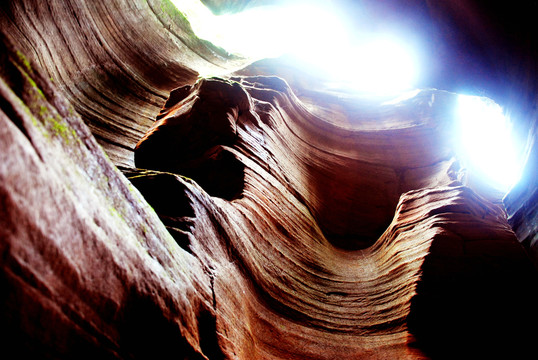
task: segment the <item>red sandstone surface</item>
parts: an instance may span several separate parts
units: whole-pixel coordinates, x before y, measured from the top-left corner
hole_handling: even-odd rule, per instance
[[[0,59],[0,321],[6,353],[37,358],[147,359],[175,357],[187,359],[332,359],[525,358],[532,347],[537,317],[532,310],[538,296],[537,271],[510,226],[504,206],[468,186],[457,159],[450,110],[456,95],[448,91],[424,90],[405,100],[389,103],[342,94],[314,93],[276,76],[253,76],[253,67],[233,76],[196,80],[196,69],[213,66],[236,70],[247,61],[230,57],[193,36],[181,15],[172,16],[160,1],[51,2],[17,1],[2,5]],[[528,204],[533,191],[524,193],[516,198]],[[523,220],[521,229],[533,229]]]

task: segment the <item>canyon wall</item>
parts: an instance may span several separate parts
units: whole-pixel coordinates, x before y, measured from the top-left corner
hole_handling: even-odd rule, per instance
[[[534,161],[531,154],[526,180],[505,199],[515,235],[502,204],[492,202],[467,186],[457,159],[451,113],[456,94],[430,88],[400,101],[383,101],[344,94],[304,93],[293,79],[257,75],[247,62],[194,37],[186,20],[165,1],[132,1],[85,2],[51,1],[16,1],[1,5],[0,159],[2,324],[6,353],[43,358],[151,358],[173,356],[189,359],[249,359],[444,358],[503,355],[517,357],[532,349],[537,319],[532,306],[538,298],[537,271],[516,236],[532,249],[536,238]],[[210,69],[232,75],[197,80],[197,73]],[[518,128],[534,137],[533,113]],[[513,78],[513,91],[532,91]]]

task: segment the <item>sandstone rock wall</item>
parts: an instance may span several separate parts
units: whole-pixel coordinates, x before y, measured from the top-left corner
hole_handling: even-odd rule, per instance
[[[33,60],[50,80],[58,86],[82,117],[96,138],[116,165],[128,167],[133,165],[132,152],[136,143],[144,134],[173,88],[194,82],[199,71],[220,71],[240,66],[244,60],[231,58],[223,50],[201,41],[194,35],[187,20],[169,0],[129,1],[8,1],[1,5],[2,16],[0,22],[3,32],[9,35],[28,59]]]
[[[454,358],[503,356],[517,358],[532,350],[537,318],[532,309],[538,297],[536,271],[508,224],[505,210],[462,185],[454,150],[450,119],[445,115],[455,95],[431,89],[404,101],[388,104],[325,94],[302,102],[284,79],[249,75],[196,81],[196,72],[206,67],[223,68],[230,72],[245,64],[194,38],[183,18],[170,10],[168,1],[104,2],[36,1],[11,1],[1,5],[0,86],[0,305],[0,321],[6,354],[53,359],[88,358],[139,359],[175,356],[187,359],[251,359]],[[533,180],[514,191],[508,209],[518,233],[533,241]]]

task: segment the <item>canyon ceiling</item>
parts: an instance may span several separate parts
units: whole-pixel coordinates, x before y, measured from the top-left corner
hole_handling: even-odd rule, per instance
[[[0,4],[0,185],[1,323],[5,354],[54,359],[134,359],[174,357],[185,359],[399,359],[498,357],[533,358],[538,320],[535,305],[538,300],[537,114],[537,47],[533,20],[525,17],[538,11],[538,3],[524,0],[509,5],[484,1],[333,1],[354,17],[366,11],[374,28],[399,25],[424,36],[432,59],[415,96],[392,102],[331,89],[326,80],[280,58],[255,62],[232,54],[195,36],[186,18],[167,0],[14,0]],[[515,131],[526,141],[527,162],[522,180],[502,198],[479,179],[470,180],[460,162],[452,112],[459,92],[491,97],[514,118]],[[236,12],[269,1],[204,1],[215,13]],[[199,78],[200,73],[220,73],[221,77]]]

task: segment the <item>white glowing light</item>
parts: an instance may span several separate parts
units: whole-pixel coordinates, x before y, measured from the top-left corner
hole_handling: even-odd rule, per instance
[[[196,35],[201,38],[210,41],[231,53],[235,53],[253,59],[258,59],[278,56],[293,51],[307,51],[320,50],[329,42],[329,47],[334,43],[332,37],[337,32],[339,37],[343,36],[342,28],[337,19],[324,9],[306,4],[299,4],[272,6],[260,6],[245,10],[238,13],[215,16],[198,0],[172,0],[178,9],[186,15]],[[325,26],[333,29],[329,35],[324,30]]]
[[[349,64],[343,68],[348,70],[348,74],[354,81],[354,87],[358,90],[372,92],[382,94],[400,92],[411,88],[417,75],[416,60],[412,55],[412,51],[404,46],[403,42],[397,40],[393,38],[378,36],[371,39],[363,44],[356,47],[353,52],[348,54],[348,58]]]
[[[255,7],[235,14],[215,16],[197,0],[172,0],[187,17],[198,37],[208,40],[230,52],[242,55],[253,60],[289,54],[300,60],[302,64],[311,66],[318,71],[326,72],[333,80],[359,91],[381,94],[393,93],[411,89],[417,75],[417,60],[411,48],[404,45],[404,41],[393,37],[377,35],[358,42],[351,42],[348,35],[351,30],[346,28],[343,21],[334,10],[321,2],[306,2],[287,5]]]
[[[461,128],[462,144],[470,170],[478,174],[500,189],[507,190],[517,182],[520,178],[523,164],[515,149],[515,143],[511,131],[510,123],[504,115],[501,107],[490,99],[474,96],[468,96],[460,95],[458,99],[458,112]]]

